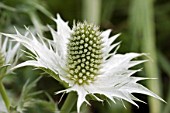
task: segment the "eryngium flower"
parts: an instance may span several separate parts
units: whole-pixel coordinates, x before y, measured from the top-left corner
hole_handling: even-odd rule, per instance
[[[37,67],[44,69],[49,70],[57,75],[52,74],[53,77],[57,79],[57,76],[63,81],[69,84],[69,86],[67,89],[57,92],[57,94],[63,92],[69,92],[73,91],[77,92],[78,96],[77,105],[77,111],[80,112],[80,108],[83,102],[89,103],[86,99],[86,95],[91,95],[99,101],[103,100],[96,95],[97,94],[103,95],[114,102],[114,99],[125,100],[129,102],[134,105],[138,106],[134,101],[141,101],[131,94],[134,93],[139,93],[149,95],[163,101],[161,98],[137,82],[141,80],[144,80],[148,78],[136,77],[132,77],[133,74],[141,70],[142,69],[135,70],[129,69],[134,66],[142,63],[147,60],[132,60],[135,58],[146,54],[133,53],[121,54],[116,54],[116,50],[117,50],[120,43],[112,44],[115,39],[120,35],[118,34],[113,36],[109,38],[111,30],[107,30],[103,32],[99,31],[99,27],[92,24],[88,24],[87,22],[74,24],[72,29],[69,28],[68,23],[63,21],[59,15],[57,15],[57,19],[53,19],[57,24],[57,31],[48,26],[52,34],[53,40],[46,39],[38,35],[34,35],[27,28],[28,33],[25,35],[20,34],[16,29],[17,34],[3,34],[10,37],[23,44],[26,48],[32,52],[32,56],[34,56],[34,59],[27,61],[16,66],[16,68],[29,65]],[[30,39],[28,35],[28,34],[32,35]],[[114,50],[114,52],[110,51]]]
[[[8,37],[2,37],[0,34],[0,79],[4,78],[1,76],[3,76],[13,71],[11,70],[16,64],[20,55],[19,54],[19,50],[20,44],[18,43],[13,42],[9,41]]]

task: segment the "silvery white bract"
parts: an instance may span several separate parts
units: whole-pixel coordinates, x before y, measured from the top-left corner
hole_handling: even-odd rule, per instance
[[[111,30],[107,30],[103,32],[100,32],[98,27],[92,24],[88,24],[87,22],[79,23],[75,24],[72,29],[69,28],[68,23],[63,21],[59,15],[57,15],[57,19],[53,19],[57,24],[57,31],[48,26],[52,34],[53,40],[46,39],[38,35],[33,35],[27,28],[27,33],[24,35],[20,34],[16,29],[17,34],[3,34],[14,39],[24,45],[27,49],[31,51],[32,55],[31,56],[33,59],[20,64],[15,67],[16,68],[24,66],[33,66],[49,70],[57,75],[63,81],[69,84],[69,88],[58,92],[56,94],[64,92],[70,92],[74,91],[78,93],[77,108],[78,113],[80,112],[80,108],[83,102],[89,103],[86,99],[86,95],[92,95],[95,99],[99,101],[104,101],[95,94],[100,94],[105,96],[114,102],[114,99],[125,100],[129,102],[134,105],[138,106],[134,101],[142,101],[133,96],[132,93],[137,93],[149,95],[163,101],[161,98],[137,82],[148,78],[136,77],[132,77],[131,75],[141,70],[140,69],[136,70],[129,69],[134,66],[142,63],[147,60],[132,60],[135,58],[146,54],[133,53],[121,54],[116,54],[116,50],[117,50],[120,43],[112,44],[115,39],[120,35],[118,34],[113,36],[109,38]],[[110,51],[114,49],[114,53]]]
[[[2,37],[0,34],[0,69],[1,77],[0,78],[4,78],[2,76],[3,76],[13,71],[11,69],[15,66],[17,62],[19,57],[20,57],[19,53],[19,49],[20,45],[19,43],[12,42],[7,38],[9,37]]]

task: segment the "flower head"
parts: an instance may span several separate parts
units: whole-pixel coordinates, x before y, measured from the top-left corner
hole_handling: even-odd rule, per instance
[[[0,34],[0,74],[2,76],[11,72],[13,70],[11,70],[16,64],[20,55],[19,54],[19,50],[18,52],[20,45],[21,44],[9,41],[8,37],[2,37]],[[4,71],[5,68],[5,73]],[[3,69],[3,72],[1,72],[2,71]]]
[[[94,81],[96,76],[99,74],[99,70],[100,70],[103,60],[102,43],[103,45],[102,39],[100,35],[99,28],[91,24],[87,24],[86,22],[84,23],[79,23],[73,28],[73,32],[71,35],[71,37],[67,46],[67,64],[66,64],[68,67],[69,78],[74,81],[75,84],[84,85],[84,84],[88,84]]]
[[[56,75],[64,82],[68,83],[69,87],[66,89],[56,93],[76,91],[78,95],[77,106],[77,111],[80,112],[80,108],[83,102],[89,103],[86,99],[86,95],[91,95],[99,101],[103,100],[95,94],[100,94],[105,96],[114,102],[114,99],[125,100],[137,106],[139,106],[133,101],[141,101],[132,95],[132,93],[139,93],[149,95],[163,101],[161,98],[137,82],[141,80],[144,80],[148,78],[136,77],[132,77],[131,75],[141,70],[140,69],[136,70],[129,69],[134,66],[142,63],[147,60],[132,60],[135,58],[146,54],[133,53],[121,54],[116,54],[116,50],[119,48],[119,43],[112,44],[115,39],[120,35],[118,34],[113,36],[109,38],[111,30],[107,30],[103,32],[100,31],[98,27],[92,24],[88,24],[87,22],[82,23],[78,23],[74,25],[72,29],[69,28],[68,23],[64,22],[58,14],[56,19],[53,20],[57,23],[57,31],[48,26],[52,34],[53,40],[45,39],[38,35],[33,35],[27,28],[28,33],[26,35],[22,35],[16,30],[18,34],[3,34],[10,37],[23,44],[26,48],[32,52],[33,59],[20,64],[16,66],[16,68],[29,65],[42,68],[50,71],[54,73],[53,77],[57,79]],[[114,49],[114,53],[110,51]],[[30,34],[31,38],[27,35]]]

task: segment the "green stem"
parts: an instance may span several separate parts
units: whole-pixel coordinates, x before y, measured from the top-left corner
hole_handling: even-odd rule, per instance
[[[6,92],[3,84],[2,85],[2,81],[0,81],[0,93],[5,104],[8,111],[9,111],[10,106],[10,102]]]
[[[143,44],[142,49],[143,52],[145,53],[149,53],[149,57],[151,57],[153,61],[154,62],[149,62],[145,63],[145,70],[147,77],[152,78],[158,78],[157,80],[149,80],[147,84],[150,90],[151,90],[155,93],[161,96],[161,82],[159,78],[159,70],[157,62],[157,53],[156,42],[154,16],[154,0],[133,0],[132,2],[132,6],[130,14],[131,18],[130,19],[133,32],[132,30],[132,32],[135,37],[142,37],[141,40]],[[150,113],[160,113],[161,111],[161,102],[158,100],[154,99],[150,97],[149,99]],[[136,45],[132,47],[138,47],[139,44],[135,42],[139,42],[140,38],[138,39],[133,39],[135,40],[131,43]]]
[[[88,20],[86,21],[92,23],[99,25],[97,24],[100,24],[101,8],[102,1],[100,0],[83,0],[83,10],[82,8],[83,12],[82,15],[84,20]]]
[[[69,93],[61,109],[60,113],[70,113],[71,110],[75,104],[77,99],[76,100],[77,96],[75,93],[71,92],[72,93]]]
[[[156,42],[155,30],[154,15],[154,0],[140,0],[143,8],[143,17],[141,17],[143,20],[142,30],[143,38],[143,52],[148,53],[150,53],[150,57],[152,58],[154,62],[151,62],[145,63],[146,76],[147,74],[149,78],[157,78],[159,79],[155,80],[148,81],[147,86],[148,84],[149,89],[160,96],[161,96],[161,88],[162,90],[161,83],[159,74],[159,70],[157,62],[157,49],[155,44]],[[161,111],[161,102],[158,100],[154,99],[150,97],[149,98],[150,113],[160,113]]]

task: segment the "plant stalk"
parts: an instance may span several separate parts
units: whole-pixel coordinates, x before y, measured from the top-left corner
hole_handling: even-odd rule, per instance
[[[69,93],[61,109],[60,113],[70,113],[70,112],[75,104],[77,99],[77,95],[73,92]]]
[[[83,20],[87,20],[87,22],[93,23],[97,25],[101,24],[100,23],[101,9],[101,4],[102,4],[101,0],[83,0],[83,11],[82,15],[83,13],[82,17],[83,15]]]
[[[161,96],[161,82],[159,78],[160,78],[159,73],[157,61],[157,54],[156,47],[155,42],[156,44],[155,35],[155,30],[154,15],[153,4],[154,4],[153,0],[144,0],[143,3],[143,20],[145,24],[144,23],[143,30],[143,52],[148,53],[150,53],[150,56],[153,60],[153,62],[151,62],[145,63],[145,67],[147,76],[150,78],[158,78],[157,80],[153,80],[149,81],[147,85],[148,85],[149,89],[153,90],[152,91],[160,96]],[[150,97],[149,96],[150,113],[160,113],[161,111],[161,103],[160,101]]]
[[[152,78],[159,78],[156,80],[152,80],[148,81],[147,85],[151,91],[152,89],[152,91],[160,96],[161,96],[161,84],[158,67],[157,58],[157,51],[155,43],[156,43],[155,37],[155,32],[154,13],[154,0],[133,0],[130,12],[130,24],[132,27],[132,34],[134,38],[133,39],[132,44],[136,44],[133,46],[132,45],[133,51],[137,51],[139,46],[138,46],[141,39],[142,45],[142,51],[145,53],[149,53],[149,57],[151,57],[153,61],[152,63],[152,61],[145,63],[145,70],[147,77]],[[149,97],[149,103],[150,113],[160,113],[161,111],[161,103],[160,101],[153,98]],[[143,37],[141,38],[136,38],[138,37]],[[133,48],[138,48],[136,49]]]
[[[0,93],[4,102],[6,107],[9,113],[10,105],[10,101],[7,94],[3,84],[1,80],[0,83]]]

